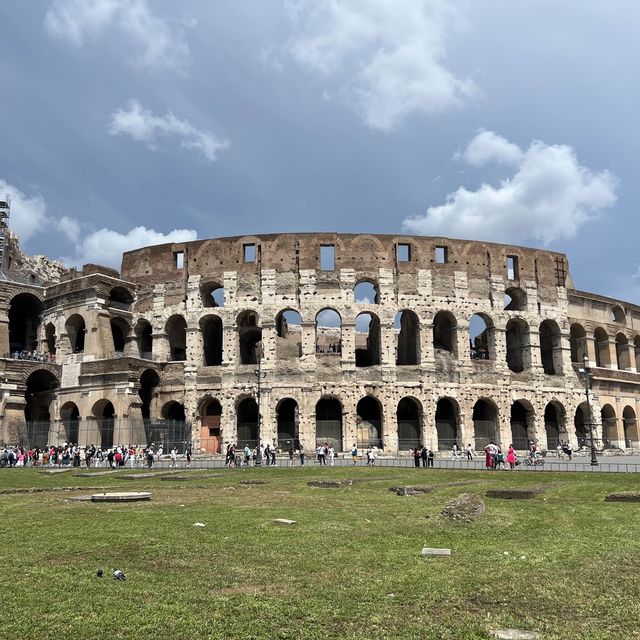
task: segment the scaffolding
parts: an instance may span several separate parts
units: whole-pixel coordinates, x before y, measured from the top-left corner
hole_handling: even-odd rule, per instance
[[[4,274],[5,260],[6,234],[8,226],[8,222],[10,215],[10,196],[7,194],[4,200],[0,200],[0,274]]]

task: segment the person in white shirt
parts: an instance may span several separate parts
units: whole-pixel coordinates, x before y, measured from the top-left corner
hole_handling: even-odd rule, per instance
[[[334,466],[335,451],[333,445],[331,444],[328,449],[329,464],[330,466]]]

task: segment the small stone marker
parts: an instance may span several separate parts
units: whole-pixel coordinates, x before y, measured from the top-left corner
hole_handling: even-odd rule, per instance
[[[536,632],[526,630],[508,629],[497,629],[495,630],[490,630],[489,633],[492,637],[504,640],[536,640],[540,638],[540,634]]]
[[[147,492],[115,492],[111,493],[107,493],[93,494],[91,497],[92,502],[128,502],[147,501],[151,499],[151,493]]]
[[[201,528],[206,527],[206,525],[205,523],[197,522],[193,524],[193,527]]]
[[[91,471],[76,473],[73,474],[74,477],[83,477],[87,478],[111,475],[119,472],[116,470],[106,470],[108,471],[90,472]]]
[[[285,526],[289,526],[293,525],[297,523],[297,521],[288,519],[281,518],[277,518],[272,520],[273,523]]]
[[[437,548],[422,548],[422,556],[426,556],[451,557],[451,549]]]
[[[60,473],[62,473],[70,471],[73,468],[70,467],[66,468],[53,468],[49,469],[41,470],[41,473],[52,475]]]

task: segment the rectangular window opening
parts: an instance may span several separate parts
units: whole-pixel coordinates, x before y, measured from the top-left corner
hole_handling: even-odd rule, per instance
[[[183,269],[184,263],[184,252],[180,251],[178,252],[174,252],[174,262],[176,269],[180,269],[179,270]]]
[[[396,258],[397,262],[411,262],[411,244],[400,243],[396,245]]]
[[[335,249],[334,245],[320,245],[320,269],[326,271],[333,271],[335,263]]]
[[[507,256],[507,278],[510,280],[515,280],[519,278],[518,261],[518,256]]]
[[[448,248],[445,246],[435,246],[435,262],[438,264],[444,264],[448,262]]]
[[[243,261],[246,263],[251,263],[256,262],[257,253],[255,244],[243,244]]]

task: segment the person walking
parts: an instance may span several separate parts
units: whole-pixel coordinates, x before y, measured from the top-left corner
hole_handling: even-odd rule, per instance
[[[423,445],[421,448],[420,455],[422,462],[422,467],[425,468],[427,467],[428,459],[428,452],[427,447]]]
[[[511,445],[510,443],[506,458],[507,463],[509,464],[510,470],[514,470],[516,461],[516,457],[515,450],[512,443]]]
[[[466,455],[467,461],[472,461],[473,459],[473,449],[470,443],[469,443],[466,448]]]
[[[433,468],[434,466],[434,459],[435,455],[432,449],[430,447],[427,454],[427,466]]]
[[[354,466],[357,464],[358,453],[358,449],[355,443],[352,448],[351,453],[352,459]]]
[[[419,469],[421,457],[421,452],[419,448],[415,447],[412,454],[414,459],[414,466]]]
[[[335,450],[332,444],[330,444],[328,448],[329,467],[330,466],[334,466],[335,462]]]
[[[299,452],[300,458],[300,462],[301,466],[304,466],[305,460],[305,452],[302,443],[300,443]]]

